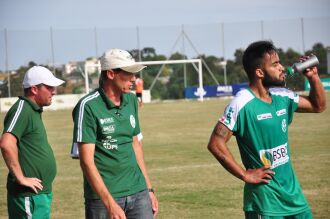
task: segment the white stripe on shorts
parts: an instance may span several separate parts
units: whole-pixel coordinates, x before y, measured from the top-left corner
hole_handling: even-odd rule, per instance
[[[30,197],[25,197],[25,211],[27,215],[27,217],[28,219],[32,219],[32,216],[30,206],[31,208],[30,201]]]

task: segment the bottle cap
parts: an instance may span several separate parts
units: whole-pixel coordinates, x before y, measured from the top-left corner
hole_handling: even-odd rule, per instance
[[[292,76],[294,73],[294,69],[291,67],[287,67],[287,74],[288,76]]]

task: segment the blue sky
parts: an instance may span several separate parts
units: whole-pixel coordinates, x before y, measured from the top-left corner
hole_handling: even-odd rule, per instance
[[[235,22],[258,22],[262,20],[266,22],[278,21],[278,24],[291,22],[291,19],[297,19],[298,24],[300,18],[321,18],[319,22],[315,20],[306,26],[319,27],[316,33],[318,38],[310,37],[313,33],[312,27],[306,30],[311,34],[306,36],[307,48],[315,41],[320,41],[330,47],[330,25],[329,21],[330,13],[330,0],[279,0],[275,1],[255,0],[171,0],[164,1],[150,0],[38,0],[0,0],[0,70],[4,69],[5,62],[4,29],[8,31],[9,68],[14,68],[31,60],[45,64],[50,61],[48,50],[48,56],[41,53],[42,47],[48,47],[47,43],[43,44],[46,39],[39,39],[40,35],[47,35],[51,26],[55,30],[62,30],[55,33],[55,62],[59,63],[87,58],[86,56],[95,54],[93,46],[85,51],[78,51],[83,43],[73,46],[66,42],[59,45],[64,35],[58,36],[61,31],[80,29],[74,34],[81,37],[74,37],[69,40],[71,44],[75,41],[85,37],[82,29],[91,29],[95,27],[102,30],[107,28],[134,29],[138,26],[146,33],[149,27],[159,27],[159,31],[166,28],[170,29],[175,26],[188,25],[220,24],[224,22],[235,27]],[[225,50],[228,57],[232,57],[234,50],[257,38],[253,35],[237,43],[243,35],[250,34],[248,30],[235,37],[230,36],[226,38],[228,46]],[[196,45],[204,53],[213,53],[218,56],[224,55],[220,45],[213,46],[216,50],[210,44],[211,40],[204,40],[205,42]],[[132,49],[137,43],[130,43],[121,42],[103,46],[101,41],[99,51],[110,46]],[[277,37],[275,41],[282,46],[288,47],[300,38],[298,34],[286,42],[284,38]],[[161,42],[153,42],[154,38],[160,37],[151,36],[148,40],[148,34],[141,34],[146,46],[154,46],[158,48],[156,44]],[[33,52],[42,54],[39,58],[35,53],[29,53],[32,49],[24,44],[38,44]],[[161,52],[166,54],[169,50],[170,44],[166,45],[159,45]],[[277,32],[285,34],[292,31],[289,27],[282,29],[279,25]],[[294,49],[301,50],[301,45],[292,45]],[[198,36],[192,36],[192,40],[198,40]],[[205,35],[213,34],[206,30]],[[33,42],[33,38],[38,38],[37,42]],[[68,50],[76,50],[75,54]],[[300,32],[299,28],[293,32]],[[271,31],[267,37],[271,38]],[[93,35],[93,31],[86,34]],[[26,37],[27,42],[21,40]],[[168,49],[161,50],[161,46]],[[260,30],[254,30],[260,34]],[[112,35],[117,31],[111,31]],[[229,44],[230,39],[233,43]]]
[[[164,1],[150,0],[58,0],[0,0],[0,28],[16,29],[39,28],[47,28],[51,26],[59,28],[77,28],[92,27],[96,26],[101,27],[122,27],[150,25],[194,24],[198,23],[229,22],[235,21],[281,19],[303,17],[317,17],[330,16],[330,0],[279,0],[275,1],[255,0],[171,0]]]

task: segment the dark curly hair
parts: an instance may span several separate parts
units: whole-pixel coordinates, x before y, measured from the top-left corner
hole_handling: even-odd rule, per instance
[[[249,45],[245,51],[244,52],[243,57],[243,61],[242,59],[244,69],[250,81],[254,80],[255,71],[256,69],[261,67],[262,66],[262,62],[265,54],[270,54],[274,52],[277,52],[277,48],[273,45],[273,42],[269,41],[256,41]]]

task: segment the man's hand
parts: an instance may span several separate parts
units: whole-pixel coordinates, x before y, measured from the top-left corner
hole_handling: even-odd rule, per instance
[[[154,217],[156,217],[158,213],[158,201],[154,193],[155,192],[149,192],[150,200],[151,198],[152,209]]]
[[[16,180],[18,184],[31,188],[36,194],[41,190],[43,189],[42,182],[40,179],[32,177],[31,178],[27,177],[25,177],[22,170],[19,162],[18,153],[18,149],[17,140],[15,136],[13,134],[9,133],[4,133],[0,141],[0,146],[2,155],[9,170],[9,171],[13,176]]]
[[[109,218],[114,219],[126,219],[125,213],[121,208],[116,202],[109,192],[95,164],[94,160],[95,144],[82,143],[78,143],[80,165],[84,175],[87,179],[93,189],[98,195],[104,204],[108,212]]]
[[[42,181],[41,180],[37,178],[32,178],[24,177],[21,179],[17,179],[18,184],[31,188],[37,195],[38,191],[38,190],[42,190],[43,188],[42,183],[41,185]]]
[[[318,70],[316,66],[308,68],[302,73],[308,78],[310,78],[314,76],[314,75],[318,75]],[[309,59],[311,57],[309,56],[301,56],[299,60],[301,62],[303,62]]]
[[[325,91],[322,84],[321,80],[318,74],[318,70],[316,66],[308,68],[303,72],[303,73],[309,82],[310,86],[310,91],[308,96],[302,95],[299,96],[298,109],[295,111],[298,112],[319,113],[323,112],[326,108],[326,98]],[[298,59],[302,62],[308,59],[310,57],[308,56],[303,56]]]
[[[260,168],[254,169],[248,169],[243,177],[243,181],[247,183],[254,184],[264,183],[268,184],[269,182],[275,174],[276,173],[268,168],[270,167],[265,166]]]
[[[110,219],[126,219],[125,213],[124,212],[120,206],[114,201],[107,207],[107,208]]]
[[[310,67],[312,68],[307,68],[304,72],[305,76],[308,78],[310,78],[316,75],[318,75],[318,71],[317,67]]]

